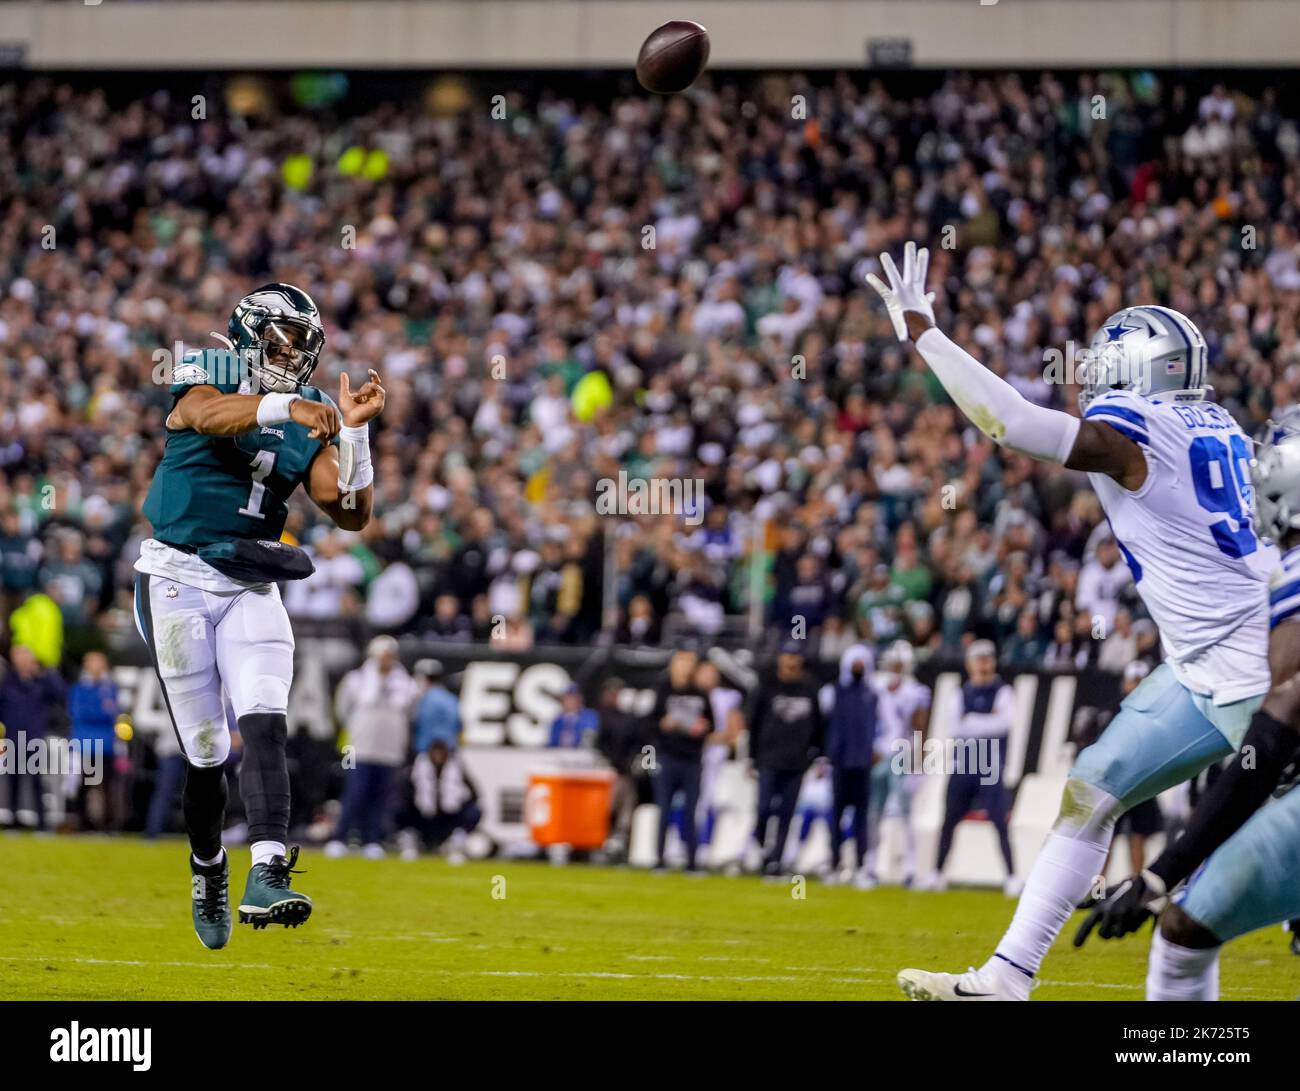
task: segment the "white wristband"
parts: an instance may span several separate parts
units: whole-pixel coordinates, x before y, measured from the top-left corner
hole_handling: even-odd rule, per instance
[[[366,488],[373,483],[374,474],[370,456],[368,425],[351,427],[345,425],[340,431],[338,488],[342,494]]]
[[[300,399],[301,395],[296,393],[274,393],[263,395],[257,410],[257,423],[264,426],[284,423],[291,420],[291,407],[294,402]]]

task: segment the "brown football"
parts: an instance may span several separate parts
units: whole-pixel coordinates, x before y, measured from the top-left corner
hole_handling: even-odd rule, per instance
[[[660,94],[670,94],[686,90],[703,71],[708,61],[710,50],[710,42],[707,30],[698,23],[685,20],[670,20],[654,30],[646,39],[639,52],[636,64],[637,79],[646,90]]]

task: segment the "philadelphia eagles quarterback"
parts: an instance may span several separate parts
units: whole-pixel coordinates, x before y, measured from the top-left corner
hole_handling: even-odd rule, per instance
[[[358,531],[368,523],[374,494],[367,424],[383,410],[386,395],[375,370],[355,393],[343,373],[337,403],[309,384],[326,337],[312,298],[295,286],[279,283],[263,286],[239,301],[229,321],[225,348],[191,351],[173,368],[165,451],[142,510],[154,528],[136,565],[135,619],[151,657],[187,768],[182,808],[190,844],[192,918],[200,941],[209,949],[223,948],[230,938],[229,858],[221,843],[226,797],[223,767],[230,750],[230,726],[236,725],[243,741],[240,787],[247,814],[252,864],[238,909],[241,924],[298,926],[311,916],[311,899],[291,888],[289,876],[299,850],[287,851],[290,794],[286,760],[287,704],[292,679],[294,638],[276,583],[308,576],[314,569],[306,553],[280,541],[290,497],[299,485],[340,528]]]

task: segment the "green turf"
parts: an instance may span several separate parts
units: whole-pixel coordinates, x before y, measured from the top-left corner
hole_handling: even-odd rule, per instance
[[[808,882],[803,900],[792,897],[793,886],[743,878],[660,876],[626,870],[489,861],[455,868],[439,860],[332,861],[305,852],[296,884],[315,899],[315,916],[300,930],[236,928],[230,946],[219,952],[204,951],[190,928],[189,875],[183,842],[147,844],[135,840],[1,835],[0,840],[0,998],[73,998],[355,999],[368,998],[565,999],[646,998],[899,998],[893,976],[903,966],[958,970],[983,960],[1011,914],[1012,903],[994,892],[952,891],[938,896],[886,888],[866,893]],[[1040,999],[1141,999],[1147,941],[1142,939],[1073,950],[1063,938],[1044,968]],[[1230,946],[1222,962],[1224,998],[1295,999],[1300,986],[1300,960],[1290,954],[1281,930],[1271,929]],[[232,896],[239,896],[248,863],[246,849],[232,852]]]

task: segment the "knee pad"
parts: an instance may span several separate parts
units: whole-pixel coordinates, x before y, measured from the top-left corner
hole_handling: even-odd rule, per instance
[[[1091,840],[1108,837],[1123,809],[1120,801],[1102,789],[1073,775],[1067,780],[1059,812],[1053,830],[1066,836]]]

